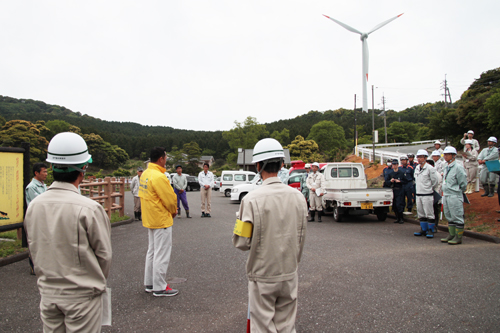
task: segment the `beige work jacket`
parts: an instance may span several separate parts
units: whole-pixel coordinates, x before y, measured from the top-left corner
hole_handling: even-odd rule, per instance
[[[42,296],[61,296],[66,297],[99,295],[105,291],[107,278],[110,268],[112,255],[110,222],[104,209],[100,204],[81,195],[73,184],[55,181],[47,191],[34,199],[29,205],[24,222],[27,233],[29,246],[34,265],[35,272],[38,278],[38,287]]]
[[[278,177],[272,177],[265,180],[260,188],[248,193],[243,199],[240,206],[239,214],[241,221],[253,223],[252,237],[248,238],[233,234],[233,245],[237,248],[249,252],[246,268],[249,281],[270,282],[277,282],[290,280],[295,276],[303,249],[305,239],[307,220],[307,204],[301,192],[282,183]]]

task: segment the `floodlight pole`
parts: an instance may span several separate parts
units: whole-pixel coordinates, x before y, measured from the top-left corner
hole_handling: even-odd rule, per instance
[[[357,149],[357,141],[358,137],[357,132],[357,127],[356,110],[356,94],[354,94],[354,135],[355,151],[356,157],[358,152]]]

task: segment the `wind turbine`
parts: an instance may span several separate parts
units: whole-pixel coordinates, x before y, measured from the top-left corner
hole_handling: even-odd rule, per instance
[[[368,32],[361,32],[337,20],[325,15],[324,16],[329,19],[335,22],[346,29],[352,32],[357,33],[361,36],[360,39],[362,42],[362,73],[363,101],[363,105],[362,110],[368,112],[367,88],[368,76],[369,53],[366,39],[368,38],[368,35],[381,28],[394,20],[404,14],[399,15],[379,24],[373,28]]]

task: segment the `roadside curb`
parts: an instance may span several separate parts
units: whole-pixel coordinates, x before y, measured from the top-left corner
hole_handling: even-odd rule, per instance
[[[490,242],[497,244],[500,244],[500,238],[495,236],[487,235],[465,230],[464,235],[468,237],[482,240]],[[411,219],[412,218],[405,217],[405,222],[407,222],[418,225],[421,223],[417,220]],[[448,230],[447,226],[438,225],[438,229],[442,231],[447,232]],[[396,215],[389,214],[386,216],[391,218],[396,219]]]
[[[28,251],[9,256],[4,258],[0,258],[0,267],[2,267],[25,259],[28,258]],[[113,223],[111,225],[112,228],[128,224],[135,222],[135,218],[130,218],[130,219]]]

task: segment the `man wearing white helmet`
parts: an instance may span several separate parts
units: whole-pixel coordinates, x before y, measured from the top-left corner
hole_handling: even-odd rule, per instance
[[[306,162],[305,167],[306,172],[302,174],[301,180],[300,182],[301,192],[306,200],[308,207],[309,210],[309,189],[307,186],[307,179],[310,173],[311,166],[308,162],[307,164]]]
[[[440,157],[444,162],[443,156],[442,158],[443,150],[441,147],[442,145],[440,141],[438,140],[436,140],[434,144],[435,150],[433,150],[439,152],[440,156]]]
[[[283,148],[276,139],[266,138],[256,144],[253,151],[253,162],[263,181],[260,187],[246,195],[241,201],[238,219],[233,232],[233,244],[236,248],[249,252],[246,268],[248,279],[251,332],[295,332],[295,320],[297,309],[298,277],[297,271],[304,245],[307,220],[307,206],[301,193],[281,182],[277,175],[281,167],[284,156]]]
[[[445,168],[442,185],[443,197],[443,208],[445,216],[448,221],[449,236],[446,238],[440,240],[451,245],[461,244],[464,230],[464,220],[463,197],[463,193],[466,189],[467,185],[467,180],[465,171],[463,167],[454,160],[457,153],[456,148],[449,146],[444,149],[444,157],[447,164]]]
[[[279,172],[278,173],[278,178],[283,182],[281,183],[287,184],[287,183],[289,176],[289,170],[285,168],[284,161],[283,164]]]
[[[472,141],[472,148],[478,152],[479,154],[480,147],[479,142],[475,139],[473,139],[474,133],[474,131],[470,130],[466,133],[464,133],[464,137],[463,137],[460,142],[463,146],[464,144],[464,152],[465,150],[465,144],[466,146],[465,140],[467,140],[467,139]]]
[[[465,140],[465,145],[462,154],[464,162],[464,166],[466,171],[467,177],[467,187],[466,194],[470,194],[475,191],[475,187],[477,175],[477,170],[479,165],[477,159],[478,155],[478,151],[472,147],[473,143],[472,140]]]
[[[442,159],[442,157],[441,153],[437,150],[436,150],[431,153],[431,157],[434,162],[434,166],[437,172],[442,175],[445,164],[444,159]]]
[[[496,183],[498,179],[498,175],[492,172],[489,172],[485,164],[486,161],[499,160],[499,154],[498,150],[495,146],[497,142],[497,138],[492,136],[487,141],[488,147],[483,149],[480,153],[477,158],[478,163],[483,166],[480,175],[480,180],[482,185],[485,192],[480,196],[482,197],[486,196],[490,197],[494,197],[494,191]]]
[[[434,203],[434,188],[438,182],[436,171],[430,164],[426,163],[428,152],[422,149],[416,153],[419,165],[415,168],[416,196],[417,213],[420,221],[421,231],[413,233],[416,236],[422,236],[424,235],[428,238],[433,238],[435,230],[434,213],[433,203]]]
[[[321,218],[323,209],[322,202],[322,197],[325,192],[325,179],[323,174],[319,170],[319,163],[315,161],[312,165],[312,171],[308,177],[307,182],[307,186],[310,191],[309,198],[311,218],[308,222],[312,222],[315,220],[315,216],[316,210],[318,213],[318,222],[322,222]]]
[[[102,304],[102,294],[106,292],[106,283],[110,268],[112,255],[110,222],[104,208],[97,202],[82,196],[78,190],[79,184],[83,181],[88,164],[92,162],[86,143],[78,134],[66,132],[55,135],[48,145],[47,162],[52,163],[54,181],[47,191],[37,197],[30,203],[24,221],[38,282],[38,287],[41,295],[40,312],[44,332],[74,332],[78,331],[101,332]]]

